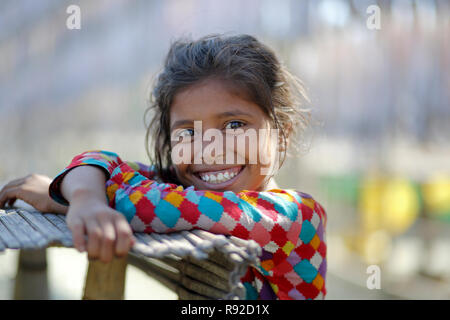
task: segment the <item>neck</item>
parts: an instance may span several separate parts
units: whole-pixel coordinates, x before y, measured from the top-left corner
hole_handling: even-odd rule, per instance
[[[265,191],[273,189],[279,189],[279,188],[274,178],[270,178],[264,185],[262,185],[259,191]]]

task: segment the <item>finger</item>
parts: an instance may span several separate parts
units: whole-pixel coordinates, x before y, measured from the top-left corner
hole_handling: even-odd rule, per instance
[[[103,236],[103,233],[101,228],[97,221],[91,218],[84,221],[86,225],[88,237],[87,247],[88,257],[90,259],[97,259],[99,256],[100,252],[101,240]]]
[[[9,199],[7,202],[7,203],[9,207],[12,207],[17,199],[17,198],[14,197],[14,198]]]
[[[131,247],[134,243],[134,239],[131,228],[127,221],[123,217],[119,217],[115,219],[115,225],[117,237],[116,243],[115,252],[117,256],[125,256],[128,252]]]
[[[21,189],[18,187],[12,187],[1,191],[3,192],[0,193],[0,208],[4,207],[5,203],[10,199],[14,198],[18,198]]]
[[[111,261],[113,257],[114,253],[114,248],[116,239],[116,235],[114,226],[113,221],[113,217],[110,213],[106,215],[101,215],[99,218],[100,225],[102,229],[103,233],[100,250],[100,259],[102,262],[107,263]]]
[[[12,187],[18,186],[24,183],[27,177],[23,177],[23,178],[16,179],[11,181],[4,185],[1,190],[2,192],[4,188],[5,189]]]
[[[76,218],[68,224],[69,229],[72,231],[73,243],[75,248],[80,252],[82,252],[86,250],[86,242],[84,236],[86,232],[85,225],[81,219],[79,219]]]

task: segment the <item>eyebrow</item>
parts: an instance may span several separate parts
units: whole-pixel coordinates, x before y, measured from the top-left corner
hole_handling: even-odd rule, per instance
[[[191,120],[177,120],[179,121],[175,121],[173,125],[170,128],[171,132],[174,128],[188,124],[191,124],[195,121]]]
[[[221,113],[217,116],[220,118],[228,117],[233,116],[243,116],[241,115],[252,117],[254,116],[249,113],[248,113],[241,111],[227,111],[222,113]]]
[[[225,111],[227,112],[223,112],[217,115],[218,118],[223,118],[237,116],[246,116],[251,117],[253,116],[249,113],[248,113],[241,111]],[[177,127],[189,124],[193,124],[195,120],[194,120],[182,119],[184,120],[179,120],[175,121],[173,125],[171,126],[170,130],[172,130]]]

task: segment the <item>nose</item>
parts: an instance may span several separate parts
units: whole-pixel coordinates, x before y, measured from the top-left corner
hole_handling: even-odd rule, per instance
[[[213,128],[208,128],[201,133],[194,138],[194,164],[224,164],[226,151],[225,146],[225,137],[220,129]]]

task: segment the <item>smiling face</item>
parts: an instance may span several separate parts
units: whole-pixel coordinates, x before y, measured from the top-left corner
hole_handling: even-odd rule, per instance
[[[270,188],[276,188],[275,182],[265,174],[263,168],[269,164],[264,161],[251,161],[249,152],[252,143],[258,145],[258,141],[252,141],[243,148],[236,142],[240,133],[235,129],[241,129],[244,133],[252,131],[258,133],[260,129],[265,129],[270,132],[271,120],[258,105],[252,102],[243,95],[234,90],[224,82],[216,79],[208,79],[183,89],[174,96],[170,111],[170,128],[172,137],[192,137],[188,143],[192,151],[188,160],[174,166],[179,181],[185,186],[193,185],[196,189],[222,191],[228,190],[236,192],[243,190],[252,190],[261,191]],[[205,152],[210,144],[216,140],[207,141],[201,140],[202,134],[212,129],[222,137],[223,147],[212,152],[210,157],[205,158]],[[274,154],[269,150],[274,150],[274,146],[267,144],[262,151],[257,149],[257,153]],[[202,131],[194,137],[194,121],[200,121]],[[194,147],[195,141],[199,137],[202,150],[200,156]],[[173,151],[177,144],[183,142],[172,141],[171,146]],[[233,156],[234,161],[228,161],[230,155]],[[230,139],[234,139],[234,143],[229,143]],[[201,160],[194,162],[194,157]]]

